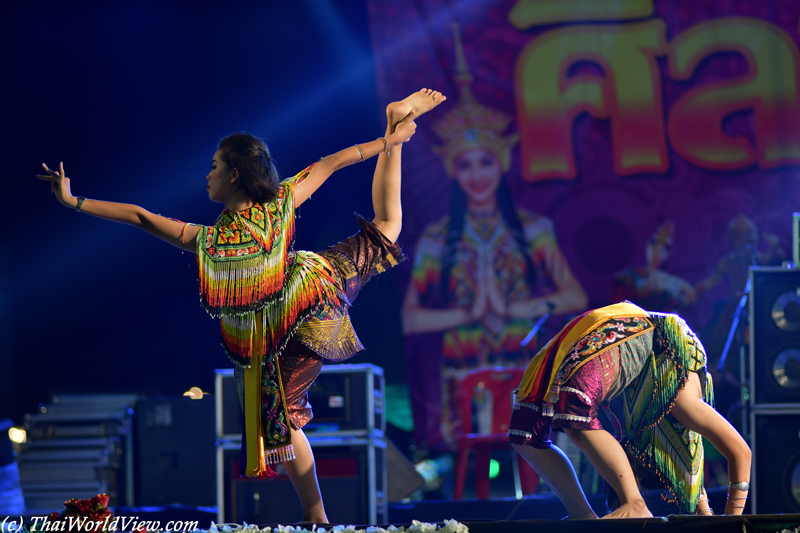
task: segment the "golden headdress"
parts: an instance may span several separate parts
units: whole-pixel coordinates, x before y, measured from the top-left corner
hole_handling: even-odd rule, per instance
[[[501,163],[504,173],[510,168],[510,150],[517,143],[519,136],[516,134],[503,137],[503,133],[511,121],[512,117],[498,110],[484,106],[477,102],[471,90],[473,79],[465,60],[458,24],[454,23],[453,28],[456,57],[456,82],[460,89],[460,102],[457,107],[445,115],[443,119],[434,125],[433,129],[445,144],[433,147],[434,152],[443,159],[448,175],[454,176],[453,164],[456,156],[463,151],[471,149],[488,149],[496,155]]]

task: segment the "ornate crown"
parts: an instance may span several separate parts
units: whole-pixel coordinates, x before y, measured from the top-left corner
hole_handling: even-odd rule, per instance
[[[502,136],[511,121],[512,117],[498,110],[484,106],[477,102],[471,90],[473,79],[465,60],[458,24],[454,23],[453,28],[456,57],[456,81],[460,91],[460,102],[457,107],[445,115],[443,119],[434,125],[433,129],[446,144],[432,148],[443,160],[448,174],[453,177],[453,163],[456,156],[463,151],[471,149],[487,149],[493,152],[501,162],[504,171],[508,171],[510,164],[510,150],[518,142],[518,135]]]

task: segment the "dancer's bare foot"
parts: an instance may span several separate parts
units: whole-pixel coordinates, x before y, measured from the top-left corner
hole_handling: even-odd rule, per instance
[[[429,89],[423,89],[412,94],[403,100],[398,102],[393,102],[388,105],[386,110],[388,122],[391,126],[391,132],[394,132],[394,126],[408,116],[412,111],[416,112],[414,118],[415,120],[421,115],[429,111],[447,99],[440,92]]]
[[[638,500],[632,502],[626,503],[622,505],[614,511],[602,517],[604,519],[627,518],[649,518],[654,516],[651,513],[643,500]]]

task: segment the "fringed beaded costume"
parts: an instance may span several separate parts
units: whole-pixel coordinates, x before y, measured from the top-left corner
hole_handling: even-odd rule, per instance
[[[713,406],[713,390],[706,369],[706,355],[700,341],[684,321],[678,315],[649,313],[632,304],[626,302],[588,312],[573,320],[536,355],[528,367],[516,395],[509,434],[512,443],[540,448],[551,447],[550,434],[552,429],[598,430],[603,428],[596,416],[601,403],[622,395],[624,414],[623,446],[640,483],[647,489],[666,489],[671,502],[676,503],[683,513],[695,513],[703,483],[703,455],[702,436],[679,424],[670,413],[676,397],[686,384],[691,371],[699,374],[705,402]]]
[[[352,357],[364,349],[350,323],[348,308],[360,289],[373,275],[393,266],[404,259],[400,248],[387,240],[373,224],[358,216],[360,232],[318,254],[292,250],[294,238],[294,186],[311,174],[312,166],[281,183],[276,200],[238,212],[223,211],[214,226],[202,227],[197,240],[197,256],[202,304],[211,315],[221,319],[222,346],[235,365],[235,377],[244,417],[240,475],[270,477],[274,475],[268,465],[295,458],[289,427],[301,428],[313,417],[307,401],[307,390],[320,371],[323,359],[339,361]]]

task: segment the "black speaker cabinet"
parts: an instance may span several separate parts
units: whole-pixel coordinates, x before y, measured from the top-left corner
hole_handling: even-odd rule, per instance
[[[150,506],[176,504],[195,506],[213,506],[216,500],[215,487],[215,455],[214,402],[209,396],[198,401],[183,396],[138,400],[134,415],[135,441],[135,501],[137,506]]]
[[[753,514],[800,513],[800,405],[795,409],[760,409],[751,411],[751,416],[753,463],[753,480],[750,496]]]
[[[386,459],[386,443],[384,439],[368,437],[337,437],[323,438],[308,436],[314,453],[318,480],[328,519],[332,523],[357,525],[388,523]],[[218,521],[225,523],[277,524],[290,525],[302,520],[302,507],[290,480],[280,465],[272,467],[279,475],[275,478],[263,480],[239,477],[240,441],[220,441],[217,451],[218,501]]]
[[[751,328],[750,347],[751,405],[770,404],[800,404],[800,268],[761,267],[750,269],[751,290],[749,308]]]

